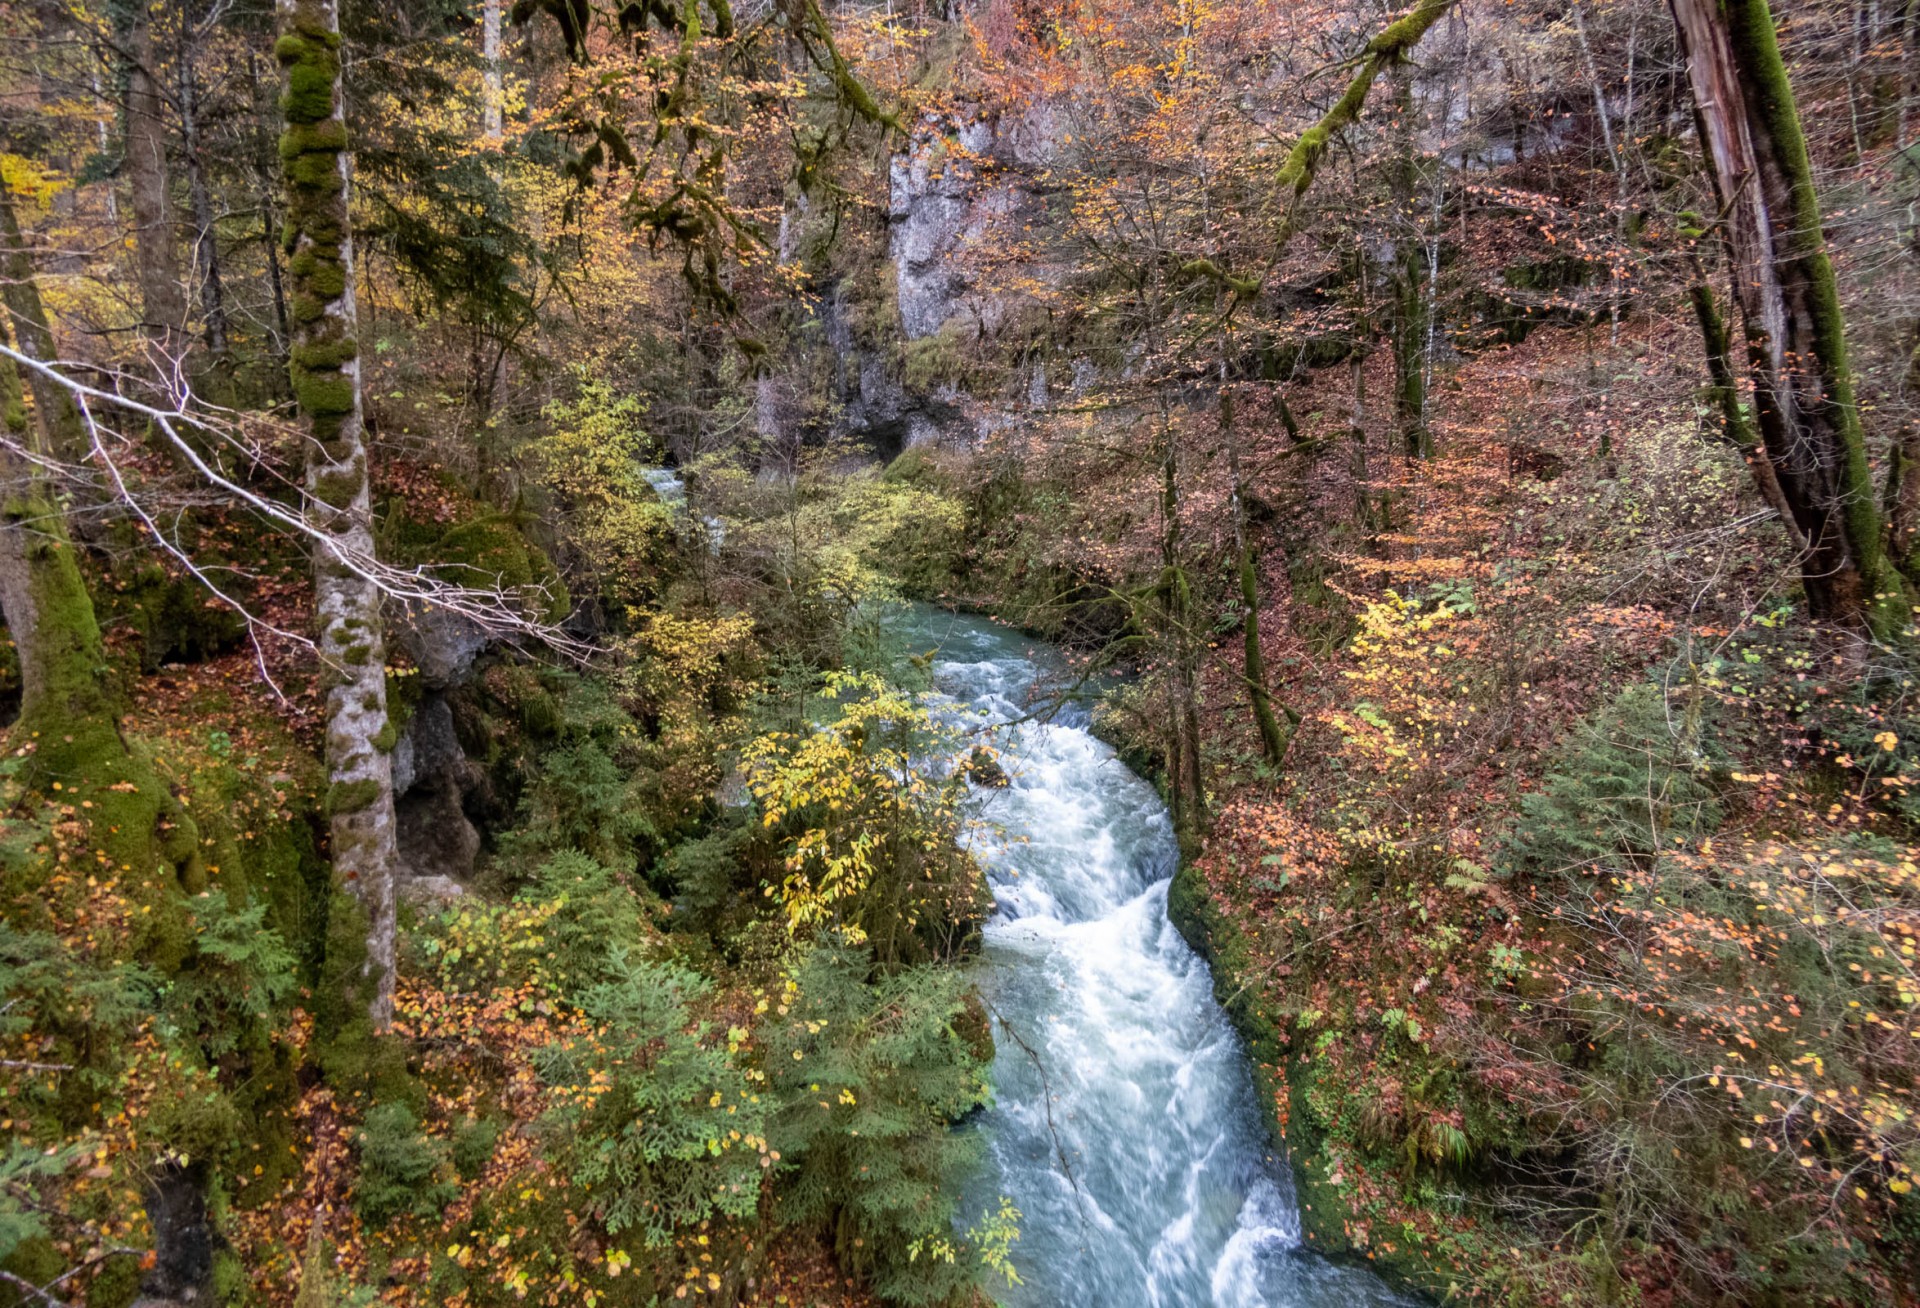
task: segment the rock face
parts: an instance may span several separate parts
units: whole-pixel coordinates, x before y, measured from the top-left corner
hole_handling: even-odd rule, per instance
[[[889,165],[888,257],[902,343],[911,354],[914,343],[945,335],[957,344],[997,333],[1009,318],[1009,301],[981,278],[985,262],[1006,248],[1008,235],[1035,218],[1043,196],[1033,177],[1052,159],[1059,133],[1051,109],[1043,103],[1015,119],[994,120],[966,108],[952,115],[927,114],[916,126],[906,147]],[[853,325],[859,308],[843,282],[824,295],[817,311],[831,358],[833,394],[840,406],[840,429],[865,437],[883,454],[916,444],[941,442],[972,446],[1007,423],[1014,412],[1046,404],[1045,364],[1029,368],[1005,394],[981,395],[945,379],[914,386],[891,352],[864,345]]]
[[[904,151],[892,159],[889,178],[891,234],[890,253],[894,263],[903,330],[910,340],[933,335],[964,309],[992,326],[1000,305],[992,293],[977,295],[968,256],[988,252],[1020,223],[1033,218],[1041,190],[1033,178],[1055,161],[1063,131],[1051,105],[1041,100],[1014,118],[990,119],[961,111],[956,116],[924,115]]]
[[[989,159],[996,141],[993,126],[982,120],[953,124],[930,114],[918,125],[906,151],[894,157],[890,170],[890,255],[894,263],[900,319],[908,340],[934,335],[955,313],[971,282],[957,257],[964,241],[984,235],[990,216],[1004,208],[1010,198],[1004,188],[984,184],[981,163]]]
[[[487,635],[471,620],[445,610],[408,603],[395,626],[395,636],[419,668],[422,684],[433,690],[444,690],[463,681],[489,643]]]
[[[466,803],[482,782],[480,771],[466,756],[457,738],[451,708],[442,694],[432,690],[420,704],[392,753],[399,851],[409,879],[459,885],[472,875],[481,846],[481,835],[467,815]]]

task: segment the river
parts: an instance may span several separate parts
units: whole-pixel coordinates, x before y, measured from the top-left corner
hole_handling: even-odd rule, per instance
[[[1303,1247],[1289,1172],[1268,1146],[1245,1051],[1213,994],[1209,969],[1167,918],[1166,897],[1178,854],[1168,814],[1154,789],[1089,732],[1086,710],[1070,703],[1048,721],[1014,722],[1032,712],[1037,683],[1059,680],[1060,662],[1046,647],[984,620],[916,607],[898,629],[915,653],[937,648],[933,671],[939,698],[955,716],[988,731],[1012,780],[1005,789],[979,790],[973,846],[988,872],[998,906],[986,930],[978,984],[996,1019],[995,1100],[974,1128],[985,1133],[990,1163],[967,1196],[965,1212],[977,1215],[1003,1193],[1024,1213],[1012,1258],[1024,1284],[991,1288],[1009,1308],[1254,1308],[1404,1304],[1366,1270],[1336,1264]]]

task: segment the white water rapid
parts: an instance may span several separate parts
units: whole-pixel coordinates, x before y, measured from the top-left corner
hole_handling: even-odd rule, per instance
[[[1244,1050],[1212,992],[1209,970],[1167,918],[1166,895],[1178,854],[1169,818],[1156,792],[1088,731],[1085,711],[1071,704],[1047,721],[1020,722],[1044,673],[1059,671],[1042,646],[982,620],[919,607],[899,627],[914,653],[938,648],[933,668],[939,698],[975,727],[989,723],[1011,785],[979,792],[974,849],[987,868],[998,906],[986,935],[979,985],[996,1019],[995,1101],[979,1122],[991,1160],[963,1209],[975,1216],[1005,1193],[1024,1214],[1011,1256],[1024,1284],[991,1287],[1002,1303],[1020,1308],[1276,1308],[1404,1304],[1367,1272],[1333,1264],[1302,1246],[1297,1210],[1285,1162],[1269,1151]]]

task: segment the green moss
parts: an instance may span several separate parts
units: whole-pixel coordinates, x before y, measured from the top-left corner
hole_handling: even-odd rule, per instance
[[[328,788],[324,808],[327,817],[358,812],[367,808],[379,798],[382,788],[379,782],[369,777],[354,781],[334,782]]]
[[[319,371],[338,368],[357,357],[357,342],[352,336],[344,336],[328,341],[315,341],[295,346],[291,352],[291,361],[294,366],[312,371]]]
[[[390,716],[388,721],[375,736],[372,743],[374,748],[383,753],[390,753],[398,743],[400,727]]]
[[[347,461],[360,451],[354,443],[340,440],[341,434],[345,429],[346,414],[315,414],[310,416],[309,429],[312,438],[320,447],[322,452],[327,459],[337,463]]]
[[[356,398],[355,379],[341,372],[315,372],[294,367],[290,372],[295,397],[303,413],[312,416],[347,414],[354,410]]]
[[[326,194],[345,190],[345,180],[340,170],[340,155],[336,152],[310,152],[297,155],[286,164],[286,174],[293,184]]]
[[[334,509],[345,509],[350,505],[358,493],[365,480],[363,462],[357,455],[355,461],[346,468],[322,474],[313,481],[312,493],[316,499]]]
[[[404,1098],[408,1084],[404,1049],[397,1041],[381,1039],[374,1033],[368,1014],[375,982],[366,969],[367,916],[356,897],[337,885],[327,899],[322,960],[309,1003],[313,1019],[312,1060],[339,1094],[352,1098]]]
[[[951,489],[951,480],[939,466],[929,448],[925,445],[908,447],[888,465],[882,475],[886,482],[915,486],[931,490],[943,491]]]
[[[348,139],[344,122],[337,118],[330,118],[324,121],[290,124],[280,139],[279,148],[282,159],[289,162],[303,154],[313,153],[336,154],[347,149]]]
[[[321,262],[306,280],[308,292],[326,299],[335,299],[344,294],[347,284],[347,276],[345,266],[337,260],[327,260]]]
[[[281,100],[281,107],[289,122],[295,124],[320,122],[333,115],[334,74],[329,70],[303,62],[294,65],[289,71],[288,84]]]
[[[910,390],[925,393],[943,385],[967,386],[979,369],[963,324],[949,323],[932,335],[906,342],[903,364],[903,381]]]
[[[87,1303],[90,1308],[126,1308],[138,1298],[141,1275],[140,1262],[138,1256],[124,1255],[108,1260],[87,1287]]]
[[[525,538],[514,515],[491,515],[454,527],[423,552],[423,561],[443,568],[450,579],[471,585],[496,586],[506,590],[542,589],[551,597],[545,617],[556,620],[570,610],[570,601],[557,571],[545,554]]]

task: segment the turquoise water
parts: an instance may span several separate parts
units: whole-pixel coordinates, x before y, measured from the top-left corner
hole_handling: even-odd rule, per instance
[[[1213,995],[1209,970],[1167,919],[1166,894],[1178,855],[1169,817],[1156,792],[1088,731],[1085,709],[1070,703],[1046,721],[1020,721],[1066,680],[1058,657],[1045,647],[984,620],[917,607],[897,627],[915,653],[937,648],[933,669],[939,702],[958,719],[992,738],[1013,781],[1006,789],[977,791],[973,846],[987,868],[998,906],[986,932],[979,986],[996,1019],[995,1104],[981,1117],[990,1163],[964,1207],[976,1215],[1005,1193],[1024,1214],[1013,1258],[1024,1285],[994,1288],[1002,1303],[1018,1307],[1266,1308],[1404,1303],[1367,1272],[1329,1262],[1304,1247],[1288,1170],[1268,1149],[1245,1051]]]

